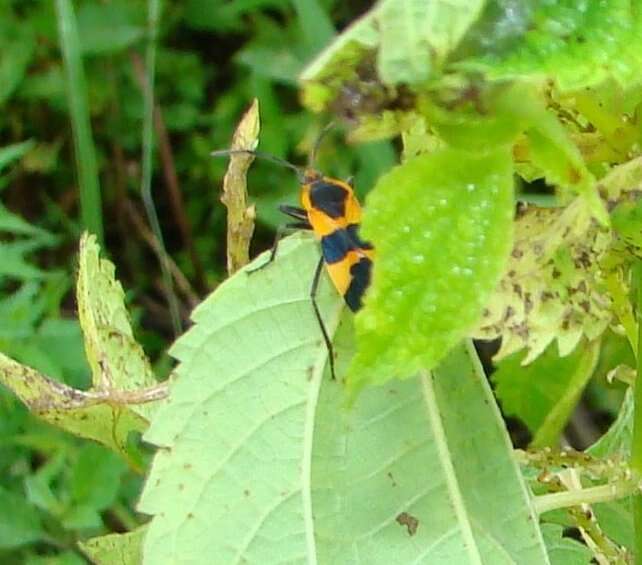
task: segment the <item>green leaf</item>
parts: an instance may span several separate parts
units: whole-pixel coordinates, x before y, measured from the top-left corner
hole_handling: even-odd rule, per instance
[[[8,232],[15,235],[22,235],[43,236],[48,239],[53,240],[53,236],[44,230],[25,220],[19,216],[11,212],[0,203],[0,231]]]
[[[496,393],[506,414],[519,417],[529,428],[533,436],[532,447],[555,446],[584,389],[594,370],[599,356],[599,342],[589,344],[581,343],[574,352],[564,357],[560,357],[556,347],[551,345],[531,364],[523,366],[524,352],[516,353],[502,360],[491,377],[496,385]]]
[[[111,506],[115,500],[119,490],[121,477],[126,469],[125,464],[113,453],[96,444],[89,443],[81,447],[71,470],[71,497],[74,504],[85,505],[99,512],[104,510]]]
[[[153,516],[145,541],[144,563],[189,558],[207,563],[214,554],[220,562],[265,562],[265,556],[278,556],[279,561],[333,563],[500,563],[547,564],[544,548],[501,418],[472,348],[458,349],[432,378],[411,379],[365,390],[352,410],[345,409],[345,391],[340,379],[354,351],[351,314],[346,311],[334,341],[339,380],[329,379],[326,352],[309,299],[310,279],[318,257],[312,240],[298,236],[284,240],[274,263],[250,275],[241,271],[221,285],[194,313],[195,324],[175,345],[172,352],[180,361],[170,400],[156,415],[144,439],[159,446],[140,502],[140,510]],[[324,274],[318,298],[326,327],[333,335],[343,303]],[[466,406],[465,418],[456,406]]]
[[[633,503],[634,497],[628,497],[617,500],[592,505],[592,509],[601,528],[607,536],[615,542],[627,548],[632,551],[634,548],[635,535],[633,513]]]
[[[300,23],[303,39],[307,44],[312,54],[320,51],[329,43],[333,36],[335,31],[332,21],[325,8],[319,0],[292,0],[295,9]]]
[[[147,421],[142,417],[125,406],[112,405],[109,395],[95,394],[90,391],[82,391],[72,388],[50,379],[36,371],[12,360],[0,353],[0,382],[15,393],[20,400],[28,406],[33,414],[52,424],[81,437],[95,440],[119,452],[126,452],[128,434],[133,431],[143,432],[147,427]]]
[[[550,78],[563,90],[582,88],[597,84],[610,77],[624,84],[637,81],[642,63],[642,57],[637,46],[642,28],[642,16],[637,8],[627,0],[611,0],[607,2],[576,2],[572,0],[564,0],[557,2],[489,3],[484,15],[468,36],[462,51],[469,54],[453,66],[457,69],[482,73],[492,80]]]
[[[26,499],[0,486],[0,549],[13,549],[37,541],[44,537],[45,533],[41,523],[40,515],[37,509],[27,503]]]
[[[112,263],[99,257],[99,247],[94,236],[84,234],[81,240],[77,288],[78,315],[83,332],[87,357],[92,371],[92,382],[95,389],[103,391],[137,391],[157,384],[149,362],[141,346],[134,338],[127,310],[124,303],[125,295],[122,287],[115,277],[115,268]],[[130,408],[147,420],[155,406],[143,404],[132,404]]]
[[[642,257],[642,199],[638,200],[620,202],[611,213],[612,226],[618,236],[629,253],[634,257]]]
[[[122,2],[114,2],[107,4],[96,3],[92,2],[81,6],[78,12],[78,29],[81,47],[84,54],[112,54],[126,49],[137,43],[144,37],[145,31],[140,17],[136,18],[136,9]]]
[[[545,178],[548,183],[584,196],[591,212],[603,225],[608,223],[603,203],[599,199],[593,174],[589,171],[580,151],[558,118],[545,107],[541,95],[535,96],[533,92],[523,91],[522,106],[516,114],[522,118],[526,125],[524,133],[527,141],[527,156],[525,160],[540,174],[534,174],[530,178]]]
[[[630,453],[633,430],[633,415],[634,407],[632,390],[628,390],[625,396],[616,419],[606,433],[595,443],[586,450],[593,456],[599,458],[614,457],[618,457],[622,459],[628,459]]]
[[[111,534],[93,538],[88,540],[79,542],[80,549],[95,563],[115,565],[140,565],[142,562],[142,546],[147,526],[143,526],[133,531],[122,534]]]
[[[131,432],[145,431],[149,419],[166,393],[165,389],[156,383],[149,362],[142,349],[133,336],[128,314],[124,304],[124,293],[120,284],[115,280],[113,263],[99,257],[99,250],[95,237],[85,234],[81,240],[77,292],[78,311],[88,359],[92,374],[92,387],[89,391],[78,390],[53,380],[28,367],[0,354],[0,381],[11,390],[39,417],[79,436],[93,439],[125,455],[128,453],[128,437]]]
[[[0,242],[0,278],[9,277],[26,281],[43,278],[45,274],[43,271],[29,263],[25,257],[27,253],[32,251],[34,247],[32,242],[20,241],[7,242],[9,243]]]
[[[482,308],[499,280],[511,245],[513,202],[512,171],[508,149],[498,149],[480,157],[450,148],[427,155],[422,155],[396,168],[381,178],[367,201],[367,213],[363,222],[363,236],[374,243],[377,252],[372,285],[365,297],[365,307],[356,318],[359,351],[351,368],[351,387],[359,387],[367,382],[380,383],[391,377],[409,377],[422,368],[432,368],[473,326],[481,314]]]
[[[35,144],[33,140],[29,140],[22,142],[9,145],[0,148],[0,172],[14,161],[23,157]]]
[[[423,83],[438,74],[441,66],[480,14],[484,4],[482,0],[469,1],[463,0],[448,1],[438,0],[427,2],[420,0],[381,0],[364,16],[351,25],[303,72],[301,78],[305,85],[304,97],[310,107],[323,106],[325,102],[336,97],[344,85],[361,82],[359,75],[364,68],[373,65],[369,60],[376,56],[376,69],[379,80],[388,85],[403,83],[414,85]]]
[[[526,364],[534,360],[553,340],[557,340],[560,354],[563,358],[574,349],[584,334],[590,341],[602,334],[612,318],[611,302],[601,283],[602,274],[600,263],[611,243],[611,233],[594,222],[584,200],[578,198],[565,208],[540,208],[533,206],[523,208],[515,223],[515,243],[511,252],[505,274],[483,312],[483,317],[479,327],[472,333],[475,338],[490,339],[502,336],[502,346],[496,357],[500,359],[526,347],[529,354],[521,361]]]
[[[0,22],[0,107],[4,105],[22,80],[32,59],[36,44],[36,39],[30,26],[20,23],[12,18],[5,15]]]
[[[593,555],[589,548],[581,543],[572,538],[563,536],[563,526],[548,523],[541,526],[542,533],[545,541],[551,565],[590,565]]]
[[[306,538],[302,526],[309,530],[312,521],[309,488],[301,481],[310,481],[315,406],[321,385],[339,387],[326,370],[327,353],[309,296],[318,254],[314,241],[299,234],[281,241],[276,262],[248,276],[247,268],[237,272],[196,309],[192,315],[195,325],[175,343],[171,352],[180,362],[168,404],[158,412],[144,438],[155,445],[170,447],[157,452],[140,504],[141,511],[154,515],[145,543],[145,562],[177,559],[187,550],[194,559],[206,561],[214,553],[223,563],[244,552],[247,542],[261,545],[247,550],[249,554],[268,555],[277,550],[283,560],[305,554]],[[326,329],[334,334],[344,302],[324,274],[317,297]],[[187,534],[185,546],[178,538],[179,527]],[[278,540],[271,542],[274,527],[279,531]],[[266,260],[265,254],[248,268]],[[199,491],[212,493],[201,497]]]
[[[381,0],[367,16],[373,19],[373,24],[378,30],[377,68],[380,79],[387,84],[421,84],[433,77],[479,16],[485,4],[484,0],[435,0],[428,2],[421,0]]]

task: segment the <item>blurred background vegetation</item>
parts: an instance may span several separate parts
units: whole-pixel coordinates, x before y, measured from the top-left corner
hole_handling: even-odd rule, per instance
[[[154,239],[142,202],[145,60],[149,34],[148,12],[157,2],[137,0],[0,0],[0,327],[0,351],[74,387],[85,388],[90,382],[73,300],[74,273],[78,240],[83,228],[80,191],[97,180],[100,190],[99,220],[104,227],[104,245],[126,290],[137,334],[161,377],[172,367],[165,353],[174,336]],[[312,116],[299,105],[296,76],[333,36],[372,5],[367,0],[186,0],[163,3],[157,27],[153,164],[150,186],[167,250],[186,280],[176,292],[184,329],[192,306],[225,278],[225,212],[218,199],[226,161],[211,159],[210,151],[228,147],[235,124],[255,96],[260,102],[262,125],[259,148],[302,165],[319,131],[332,117]],[[38,422],[9,392],[0,388],[0,563],[85,563],[75,541],[103,533],[128,531],[144,520],[133,511],[142,479],[112,452]],[[347,147],[339,127],[325,140],[319,157],[320,168],[339,178],[354,176],[360,197],[396,159],[394,147],[386,141]],[[297,203],[297,179],[288,170],[257,161],[249,178],[251,197],[259,210],[254,252],[270,246],[279,218],[277,202]],[[591,426],[608,424],[620,395],[594,385],[582,409]],[[91,130],[82,131],[83,100],[87,101]],[[83,64],[84,78],[74,73],[74,62]]]

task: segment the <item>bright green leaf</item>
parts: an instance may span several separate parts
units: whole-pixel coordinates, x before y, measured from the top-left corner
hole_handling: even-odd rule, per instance
[[[628,252],[635,257],[642,257],[642,199],[633,201],[626,201],[619,203],[611,213],[612,225],[617,235],[621,240]]]
[[[389,378],[411,376],[422,368],[432,368],[473,326],[481,314],[482,308],[499,280],[511,245],[513,206],[512,169],[508,150],[497,150],[480,157],[450,148],[410,160],[382,177],[369,197],[362,235],[374,243],[377,254],[372,285],[365,297],[366,307],[358,314],[356,324],[360,348],[351,369],[352,387],[359,387],[367,382],[380,383]]]
[[[564,357],[560,357],[556,347],[551,345],[531,364],[523,366],[524,353],[516,353],[502,360],[491,377],[496,385],[496,393],[506,414],[518,417],[527,424],[533,435],[533,447],[555,446],[585,387],[592,374],[598,360],[599,352],[599,343],[581,343],[574,352]]]
[[[469,28],[478,18],[485,3],[483,0],[433,0],[429,2],[422,0],[381,0],[366,17],[371,17],[379,33],[377,63],[378,75],[385,84],[421,84],[434,76],[448,56],[457,46]]]
[[[637,81],[642,64],[642,56],[638,47],[642,24],[642,13],[629,0],[611,0],[605,2],[562,0],[551,2],[489,3],[488,9],[468,37],[465,48],[470,55],[461,59],[454,67],[482,73],[492,80],[522,78],[526,79],[547,78],[553,79],[562,90],[576,89],[597,84],[610,76],[623,83]]]

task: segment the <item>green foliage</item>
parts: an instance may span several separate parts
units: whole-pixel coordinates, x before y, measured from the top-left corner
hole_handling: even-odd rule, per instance
[[[368,383],[381,383],[392,377],[404,378],[416,374],[421,368],[432,369],[465,334],[476,321],[483,305],[497,283],[510,248],[513,197],[510,161],[507,150],[498,150],[481,158],[456,150],[444,150],[412,159],[381,178],[368,201],[368,211],[363,230],[365,237],[381,243],[377,248],[377,265],[372,286],[366,298],[367,308],[357,316],[357,334],[362,343],[351,370],[353,388]],[[405,320],[405,332],[399,332],[399,320]]]
[[[496,371],[492,376],[497,396],[506,414],[518,417],[526,423],[533,436],[532,447],[551,447],[557,444],[567,422],[596,366],[599,353],[599,343],[588,344],[581,342],[573,353],[561,357],[554,346],[550,346],[532,363],[523,367],[524,353],[515,353],[499,362]]]
[[[472,349],[460,347],[435,374],[366,390],[353,410],[345,409],[342,383],[330,380],[326,366],[326,351],[308,297],[309,282],[299,272],[312,272],[316,259],[311,240],[291,237],[283,242],[278,261],[255,273],[240,272],[223,284],[194,313],[195,325],[172,348],[181,363],[169,403],[157,413],[145,438],[163,449],[156,457],[139,508],[154,516],[145,541],[145,560],[177,559],[188,551],[196,561],[206,561],[214,551],[226,562],[242,556],[257,560],[276,553],[283,557],[333,563],[351,554],[353,560],[371,562],[450,559],[477,562],[482,555],[492,560],[508,554],[518,563],[541,563],[545,558],[519,473],[512,459],[506,434]],[[335,339],[338,376],[342,375],[355,349],[349,317],[344,317]],[[324,277],[319,298],[322,315],[330,333],[339,321],[340,300]],[[511,531],[490,518],[500,513],[511,518]],[[469,407],[464,419],[448,408],[452,402]],[[285,321],[292,315],[300,321],[295,327]],[[478,437],[470,430],[485,430]]]
[[[522,2],[515,6],[489,2],[486,11],[461,47],[461,51],[469,56],[460,57],[455,66],[487,74],[492,80],[552,76],[563,90],[577,89],[598,84],[606,78],[615,78],[618,82],[638,81],[637,70],[642,64],[642,59],[635,45],[642,30],[642,14],[626,0],[616,0],[608,2],[578,2],[565,0],[551,3]]]
[[[620,349],[639,350],[641,144],[641,12],[629,2],[534,2],[382,0],[361,16],[352,5],[331,0],[275,0],[167,3],[84,0],[28,3],[6,0],[0,6],[0,378],[6,386],[0,393],[0,504],[13,513],[0,519],[0,561],[23,563],[95,561],[129,563],[192,559],[264,562],[268,554],[325,562],[583,563],[623,560],[642,550],[642,502],[637,494],[642,467],[642,396],[630,387],[642,366]],[[194,313],[195,324],[170,350],[179,365],[169,383],[158,385],[151,367],[166,375],[172,364],[162,353],[193,304],[224,277],[223,208],[212,205],[224,165],[209,159],[210,150],[228,147],[233,124],[254,97],[261,101],[261,149],[298,162],[311,150],[328,115],[315,122],[296,105],[299,74],[305,105],[347,121],[350,142],[373,141],[350,150],[334,131],[323,141],[315,167],[341,179],[356,173],[356,192],[366,203],[362,234],[376,246],[373,282],[355,322],[324,273],[318,302],[336,354],[337,381],[330,380],[327,353],[309,298],[317,252],[313,240],[300,236],[285,241],[274,262],[254,274],[244,269],[222,284]],[[258,209],[258,247],[269,245],[267,229],[281,222],[275,204],[296,199],[296,180],[289,170],[258,162],[247,184]],[[538,451],[515,453],[468,336],[502,339],[494,381],[503,408],[529,425]],[[616,422],[585,454],[554,450],[585,389],[584,405],[606,407]],[[95,239],[82,237],[75,307],[70,292],[71,254],[84,225],[105,226],[113,263],[101,258]],[[142,485],[129,469],[148,476],[139,506],[152,520],[144,527],[133,509]],[[142,431],[157,450],[151,468],[138,439]],[[513,219],[515,196],[549,205],[521,207]],[[152,238],[137,204],[142,185]],[[584,544],[568,538],[562,526],[578,528]],[[127,297],[114,277],[114,263],[131,292]],[[619,413],[609,398],[625,396]],[[124,300],[135,304],[132,324]],[[135,334],[152,353],[150,364]],[[386,141],[399,135],[402,147]]]
[[[133,531],[122,534],[112,534],[94,538],[88,540],[79,544],[83,551],[93,562],[100,563],[116,563],[120,565],[139,565],[142,561],[142,549],[143,539],[146,533],[146,527],[143,526]]]
[[[543,524],[542,531],[546,545],[551,565],[587,565],[591,562],[592,554],[588,548],[570,537],[563,537],[563,527],[556,524]]]

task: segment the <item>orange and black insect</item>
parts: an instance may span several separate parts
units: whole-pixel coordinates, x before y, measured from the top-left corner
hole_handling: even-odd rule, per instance
[[[296,230],[311,230],[320,242],[322,255],[317,265],[310,290],[310,298],[328,350],[331,373],[335,379],[333,347],[320,313],[316,300],[321,271],[324,263],[333,284],[351,310],[355,312],[361,308],[363,296],[370,282],[374,250],[371,244],[362,240],[358,233],[362,212],[351,183],[325,176],[310,166],[304,169],[271,155],[249,150],[225,150],[211,153],[216,156],[238,153],[245,153],[264,158],[295,170],[301,186],[300,198],[301,206],[280,205],[279,210],[295,220],[279,227],[269,260],[258,269],[268,265],[275,259],[279,241],[285,233]]]

